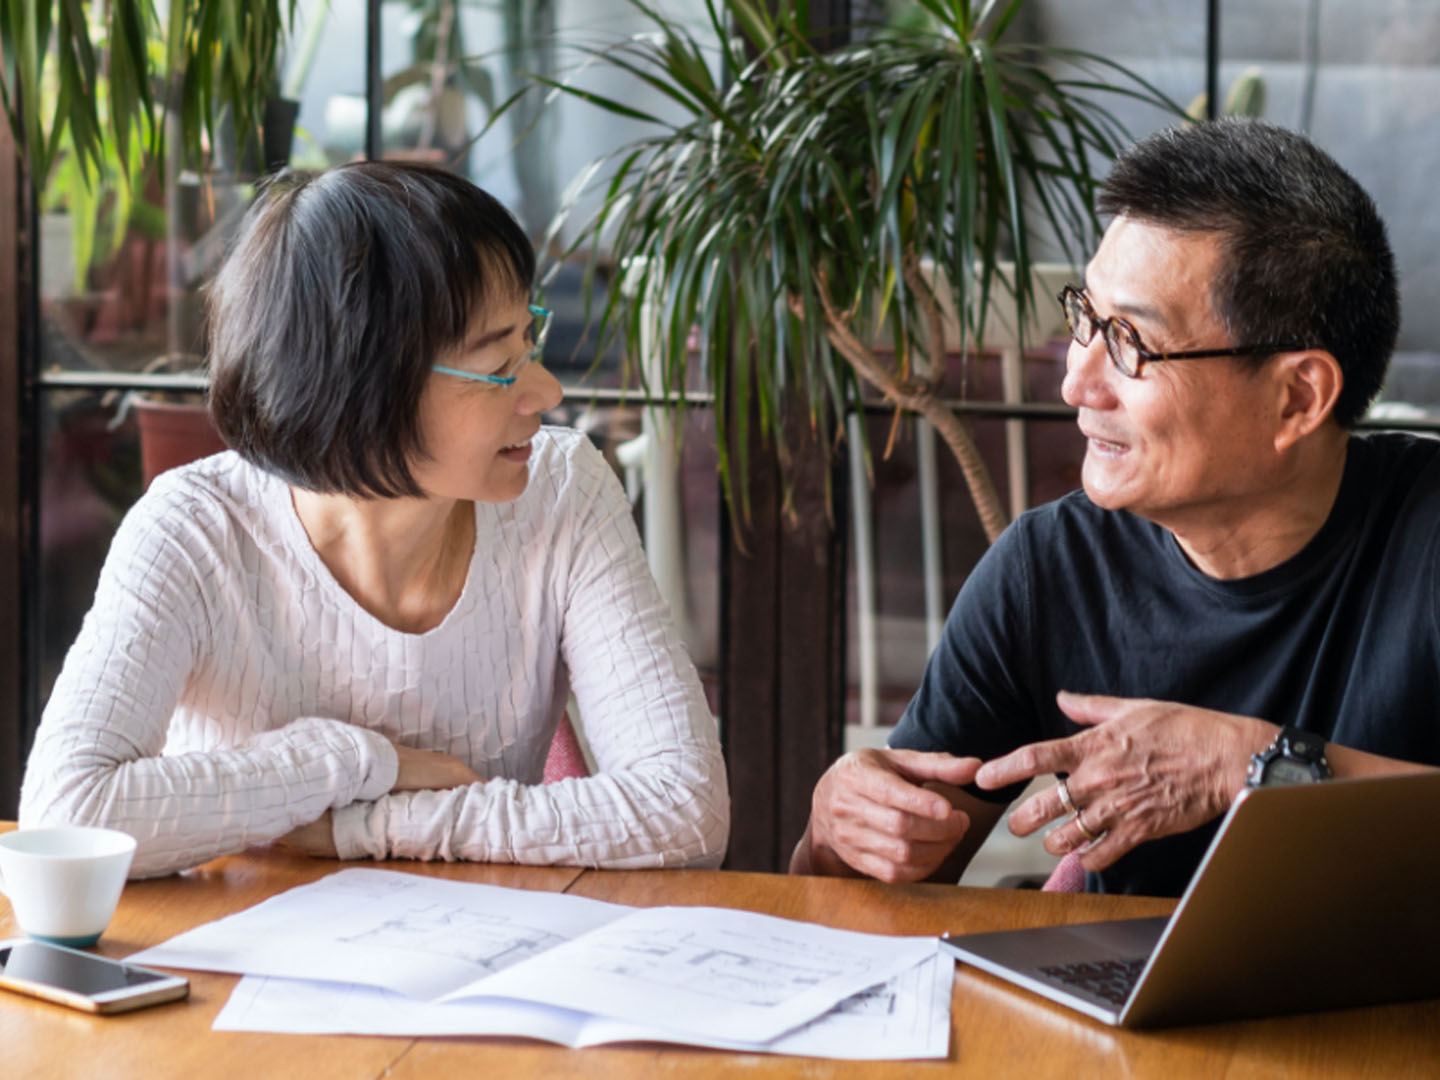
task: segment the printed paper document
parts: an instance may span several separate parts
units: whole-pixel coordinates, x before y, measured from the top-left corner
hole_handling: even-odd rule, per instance
[[[507,1036],[533,1038],[576,1048],[621,1042],[678,1042],[729,1050],[861,1060],[942,1059],[948,1056],[953,959],[936,954],[901,975],[843,1001],[821,1017],[770,1042],[744,1042],[676,1035],[673,1031],[545,1005],[488,1000],[439,1004],[420,1002],[377,988],[250,976],[243,978],[215,1021],[214,1029],[289,1033],[418,1036]]]
[[[431,1003],[497,997],[567,1009],[656,1028],[658,1017],[677,1040],[710,1039],[763,1044],[822,1015],[851,996],[885,982],[935,954],[935,939],[862,934],[730,909],[683,907],[635,909],[572,896],[450,881],[394,871],[351,868],[271,898],[254,907],[180,935],[128,959],[135,963],[370,986]]]

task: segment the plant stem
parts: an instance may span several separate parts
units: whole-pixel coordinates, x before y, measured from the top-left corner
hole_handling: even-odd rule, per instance
[[[937,333],[938,319],[932,322],[930,350],[930,379],[900,380],[850,329],[848,317],[834,309],[822,280],[817,291],[825,314],[827,339],[863,379],[898,405],[921,415],[933,425],[952,453],[960,467],[988,540],[992,544],[1009,522],[991,477],[967,424],[938,400],[933,373],[939,370],[944,348],[943,335]],[[792,308],[799,314],[804,310],[797,298],[792,298]]]

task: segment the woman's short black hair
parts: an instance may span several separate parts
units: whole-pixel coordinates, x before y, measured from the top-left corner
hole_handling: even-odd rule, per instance
[[[418,425],[418,403],[433,362],[462,343],[475,308],[528,296],[535,274],[534,248],[513,216],[492,197],[460,176],[435,167],[411,163],[361,162],[314,174],[285,172],[268,184],[246,215],[231,251],[209,289],[210,411],[223,438],[247,460],[305,490],[368,497],[420,496],[409,463],[426,451]]]

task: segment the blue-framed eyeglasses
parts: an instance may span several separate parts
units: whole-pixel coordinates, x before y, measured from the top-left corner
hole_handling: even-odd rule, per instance
[[[433,371],[474,381],[495,385],[510,387],[517,381],[519,371],[526,363],[539,359],[549,332],[552,314],[550,310],[532,304],[527,307],[532,319],[526,331],[527,349],[520,357],[506,365],[507,374],[480,374],[439,364],[432,365]]]

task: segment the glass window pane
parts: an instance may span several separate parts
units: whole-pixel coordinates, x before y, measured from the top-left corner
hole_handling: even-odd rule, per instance
[[[382,47],[385,80],[384,143],[386,157],[412,157],[443,162],[459,170],[510,208],[539,245],[570,183],[594,159],[648,132],[647,124],[615,115],[564,94],[523,97],[487,131],[493,112],[534,76],[558,79],[617,98],[638,109],[664,115],[673,111],[673,103],[639,80],[599,65],[584,67],[586,58],[574,44],[609,44],[653,25],[625,0],[600,0],[582,5],[551,0],[385,0]],[[581,291],[583,255],[558,268],[543,290],[543,302],[556,313],[546,357],[547,366],[568,386],[615,388],[622,382],[622,364],[614,351],[597,364],[595,338],[584,334],[585,306]],[[693,0],[668,0],[654,5],[662,14],[705,26],[704,7]],[[605,303],[604,285],[616,268],[604,264],[593,309],[598,313]],[[574,236],[573,229],[559,237],[551,255]],[[583,202],[575,220],[584,220]]]
[[[1307,133],[1349,170],[1374,198],[1388,226],[1401,280],[1402,322],[1398,348],[1376,413],[1396,420],[1419,414],[1440,417],[1440,308],[1433,299],[1440,291],[1440,221],[1433,212],[1434,175],[1440,166],[1440,146],[1433,137],[1440,114],[1440,6],[1423,3],[1372,4],[1353,0],[1259,0],[1222,5],[1224,74],[1255,66],[1264,80],[1267,119]]]
[[[138,438],[133,416],[116,424],[122,396],[116,392],[63,391],[41,394],[39,425],[43,461],[39,513],[39,597],[41,634],[39,700],[45,700],[67,652],[92,601],[101,566],[120,518],[141,492]]]
[[[364,157],[367,120],[366,91],[366,0],[300,0],[294,33],[285,42],[282,66],[282,96],[299,104],[289,159],[292,168],[319,169]]]

